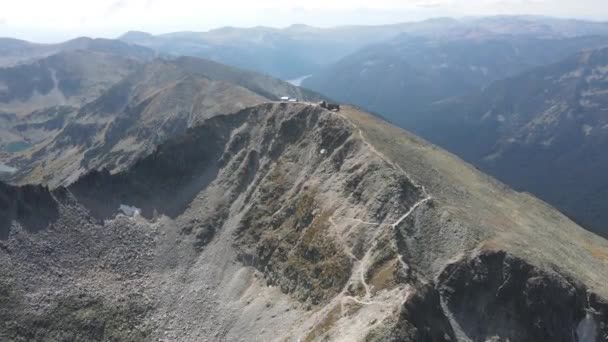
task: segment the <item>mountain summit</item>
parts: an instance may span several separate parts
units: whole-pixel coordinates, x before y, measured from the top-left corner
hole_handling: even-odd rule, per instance
[[[97,171],[86,175],[67,188],[52,190],[34,186],[0,188],[0,267],[0,317],[3,323],[0,340],[146,341],[163,339],[184,341],[227,340],[470,341],[501,340],[540,341],[602,340],[608,333],[608,242],[586,231],[543,202],[504,186],[448,153],[372,115],[346,105],[337,113],[309,103],[265,103],[225,115],[216,115],[163,144],[151,154],[120,173]]]

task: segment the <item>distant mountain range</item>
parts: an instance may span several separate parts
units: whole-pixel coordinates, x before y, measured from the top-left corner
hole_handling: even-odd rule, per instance
[[[112,39],[94,39],[86,37],[82,37],[57,44],[39,44],[11,38],[0,38],[0,67],[12,66],[23,63],[31,62],[37,59],[45,57],[61,52],[79,50],[85,50],[103,53],[108,53],[136,59],[149,59],[155,57],[155,52],[147,48],[126,43]]]
[[[4,173],[4,178],[17,183],[42,183],[54,186],[70,183],[89,170],[107,168],[113,171],[120,170],[153,151],[158,144],[217,114],[230,113],[245,107],[286,96],[303,100],[320,101],[321,96],[267,76],[226,66],[211,61],[188,57],[165,60],[132,59],[130,53],[109,54],[86,49],[75,51],[66,51],[12,67],[0,69],[0,84],[6,85],[0,93],[1,112],[0,145],[4,150],[2,164],[16,170],[10,174]]]
[[[287,80],[310,74],[326,65],[372,42],[393,37],[400,32],[399,27],[390,26],[368,27],[347,27],[332,29],[322,29],[301,25],[295,25],[285,29],[278,29],[259,27],[248,29],[224,28],[206,32],[180,32],[155,36],[141,32],[129,32],[119,38],[123,41],[148,47],[163,54],[202,57],[237,67],[256,71]]]
[[[603,235],[608,236],[608,199],[605,195],[608,188],[608,156],[605,152],[608,148],[608,48],[582,52],[553,65],[538,68],[514,77],[499,81],[473,94],[433,104],[429,111],[408,118],[405,124],[421,135],[472,162],[484,170],[520,190],[530,191],[561,209],[586,226]]]
[[[424,21],[380,26],[344,26],[332,28],[320,28],[303,25],[295,25],[282,29],[265,27],[243,28],[228,27],[204,32],[179,32],[157,35],[153,35],[143,32],[129,32],[118,38],[123,41],[147,47],[164,54],[193,56],[210,59],[226,64],[263,73],[286,80],[293,79],[319,72],[324,68],[369,45],[382,43],[405,33],[413,36],[430,38],[447,37],[477,37],[501,35],[513,35],[548,39],[569,38],[594,35],[608,35],[608,24],[582,21],[526,16],[498,16],[494,17],[456,19],[448,18],[429,19]]]
[[[83,39],[87,44],[64,43],[54,46],[54,54],[47,56],[51,51],[47,49],[43,54],[29,50],[20,50],[22,60],[17,65],[0,67],[0,151],[19,152],[48,138],[64,125],[68,116],[86,103],[94,100],[153,57],[154,53],[147,49],[113,41]],[[4,56],[18,54],[4,45],[5,51],[10,49]],[[82,47],[77,49],[75,45]]]
[[[304,80],[302,85],[341,101],[353,103],[378,113],[390,121],[410,130],[460,156],[519,190],[531,192],[559,208],[585,226],[608,237],[608,204],[603,195],[608,183],[608,164],[600,151],[605,150],[604,119],[608,112],[604,99],[608,86],[605,73],[608,38],[599,24],[533,18],[535,25],[513,26],[514,17],[479,19],[480,27],[490,24],[493,30],[453,31],[449,34],[432,37],[404,34],[389,41],[361,49]]]
[[[68,50],[30,62],[22,63],[12,67],[0,68],[0,83],[2,87],[0,91],[0,112],[7,114],[12,114],[20,117],[33,111],[56,105],[70,105],[79,106],[94,99],[134,70],[142,61],[116,54],[104,53],[88,50]]]
[[[466,94],[501,79],[512,76],[535,67],[558,61],[584,49],[608,46],[608,36],[601,36],[566,38],[543,38],[510,35],[456,36],[436,38],[410,36],[406,34],[384,43],[367,47],[344,58],[340,61],[304,80],[301,86],[315,90],[338,100],[359,105],[381,114],[397,124],[403,124],[413,113],[422,109],[434,102]]]

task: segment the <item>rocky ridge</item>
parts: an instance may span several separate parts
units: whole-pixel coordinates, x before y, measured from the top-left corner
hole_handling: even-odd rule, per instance
[[[475,340],[560,341],[606,341],[608,334],[608,258],[606,241],[587,232],[537,199],[512,191],[449,154],[373,116],[348,106],[336,114],[313,104],[266,103],[228,115],[215,116],[166,143],[128,169],[115,174],[104,171],[90,173],[66,189],[38,189],[40,199],[54,210],[44,229],[30,232],[22,216],[6,214],[11,227],[0,242],[0,265],[7,271],[0,279],[1,318],[0,339],[18,340],[253,340],[471,341]],[[15,213],[11,192],[24,190],[8,186],[2,189],[2,212]],[[120,204],[141,208],[141,216],[116,215]]]
[[[151,153],[157,146],[171,137],[182,134],[187,128],[195,126],[205,119],[220,113],[230,113],[255,104],[276,100],[283,96],[312,101],[320,100],[322,96],[267,76],[228,67],[209,61],[185,57],[170,61],[160,59],[141,65],[130,71],[128,75],[90,101],[78,108],[64,107],[54,107],[28,115],[15,124],[14,129],[35,145],[18,152],[0,156],[1,161],[18,170],[4,178],[12,184],[44,184],[53,187],[70,184],[88,171],[106,168],[114,173],[127,168],[137,160]]]

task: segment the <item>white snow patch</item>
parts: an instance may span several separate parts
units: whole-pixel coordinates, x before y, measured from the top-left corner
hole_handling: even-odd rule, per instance
[[[562,76],[560,79],[560,83],[561,82],[565,80],[582,77],[584,72],[581,68],[579,68],[563,75]]]
[[[591,313],[587,312],[586,317],[580,321],[577,327],[576,331],[577,341],[580,342],[595,342],[597,335],[597,323],[594,317]]]
[[[140,216],[141,212],[141,209],[133,206],[129,206],[127,205],[121,204],[119,208],[119,212],[120,211],[125,215],[131,217],[135,217]]]
[[[582,128],[585,135],[588,136],[590,135],[593,129],[593,127],[589,125],[585,124]]]
[[[0,173],[7,173],[11,174],[16,172],[18,170],[15,168],[0,162]]]
[[[325,149],[321,149],[320,152],[321,155],[325,155],[327,152],[327,150]]]

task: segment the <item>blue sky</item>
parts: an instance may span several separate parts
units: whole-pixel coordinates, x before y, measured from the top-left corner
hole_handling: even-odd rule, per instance
[[[608,0],[372,0],[217,0],[213,1],[185,0],[0,0],[0,36],[5,36],[44,42],[58,41],[84,35],[96,37],[114,37],[128,30],[140,30],[155,33],[161,33],[187,30],[202,31],[223,26],[247,27],[260,25],[278,27],[284,27],[297,22],[322,27],[350,24],[380,24],[419,20],[439,16],[475,16],[505,14],[527,14],[582,18],[608,21]]]

